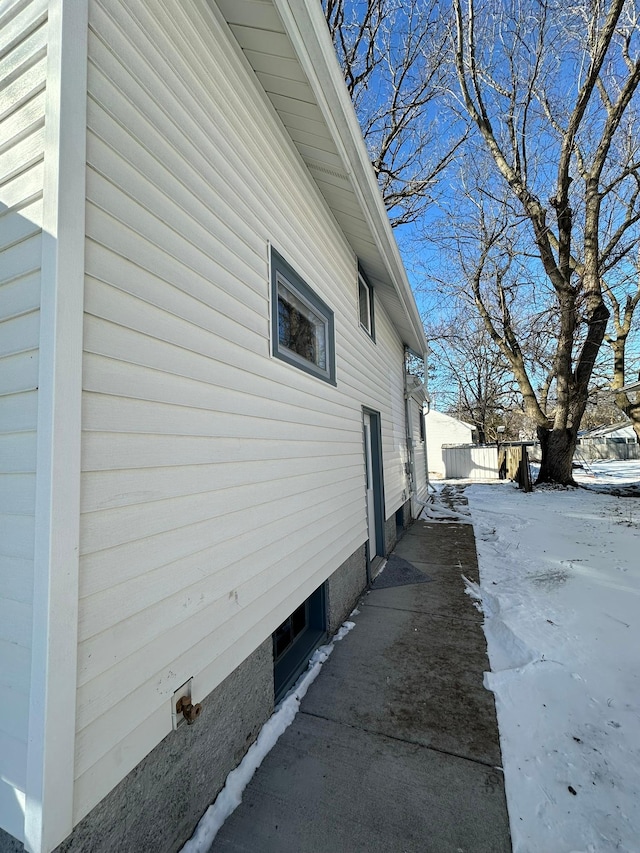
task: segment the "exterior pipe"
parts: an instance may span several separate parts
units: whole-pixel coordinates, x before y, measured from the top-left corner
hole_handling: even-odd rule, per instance
[[[406,435],[409,467],[409,496],[412,503],[411,507],[412,515],[414,515],[414,504],[418,499],[416,488],[416,483],[415,460],[411,422],[410,400],[411,396],[408,389],[407,380],[407,370],[408,356],[410,352],[409,348],[405,345],[404,352],[403,377],[404,387]]]
[[[424,382],[426,401],[426,412],[424,406],[423,407],[422,415],[423,420],[430,410],[430,399],[427,382],[428,382],[428,359],[429,351],[423,352],[424,375]],[[427,432],[426,421],[424,421],[424,456],[426,487],[426,493],[428,497],[430,487],[428,457],[427,440]]]

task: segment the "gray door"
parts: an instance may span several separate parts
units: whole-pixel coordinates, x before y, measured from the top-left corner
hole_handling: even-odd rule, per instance
[[[365,462],[365,480],[368,542],[368,556],[370,562],[377,555],[384,556],[384,525],[381,442],[380,414],[367,410],[363,410],[363,435]]]

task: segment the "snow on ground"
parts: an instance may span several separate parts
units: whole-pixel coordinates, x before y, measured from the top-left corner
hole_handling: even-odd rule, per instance
[[[480,564],[480,588],[469,585],[469,594],[481,597],[491,668],[484,682],[495,693],[514,853],[605,853],[609,851],[640,852],[640,677],[638,669],[640,646],[640,499],[596,492],[607,484],[640,482],[640,462],[591,463],[590,470],[575,473],[591,490],[539,488],[527,495],[508,483],[469,486],[466,490],[475,530]]]
[[[626,486],[630,484],[640,485],[640,460],[620,461],[613,461],[585,462],[580,463],[581,467],[574,470],[574,478],[577,482],[598,490],[603,490],[612,486]]]

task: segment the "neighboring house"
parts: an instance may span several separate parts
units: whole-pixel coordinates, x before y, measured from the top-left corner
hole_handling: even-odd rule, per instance
[[[627,441],[636,441],[636,435],[629,420],[624,420],[614,424],[604,425],[584,430],[579,432],[579,441],[583,442],[596,439],[603,439]]]
[[[593,461],[597,460],[616,459],[623,460],[640,458],[640,449],[634,429],[629,420],[625,420],[609,425],[604,425],[579,432],[576,450],[576,460]]]
[[[68,851],[176,851],[273,710],[274,696],[292,682],[312,647],[341,623],[366,584],[372,561],[388,552],[410,513],[412,493],[426,486],[419,471],[420,425],[410,407],[423,407],[424,390],[404,375],[408,351],[423,357],[428,345],[317,0],[9,0],[0,11],[0,387],[0,851]]]
[[[426,441],[428,468],[430,474],[437,478],[442,478],[446,476],[446,469],[443,449],[443,445],[466,445],[473,444],[476,430],[474,426],[438,411],[431,409],[425,417],[426,425]]]

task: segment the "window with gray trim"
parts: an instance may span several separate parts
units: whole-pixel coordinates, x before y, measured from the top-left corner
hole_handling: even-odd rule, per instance
[[[373,289],[365,277],[361,270],[358,272],[358,296],[359,322],[362,329],[375,341],[374,314],[374,300]]]
[[[271,249],[272,321],[272,347],[274,356],[328,382],[335,384],[335,367],[334,316],[331,310],[300,277],[275,249]]]

